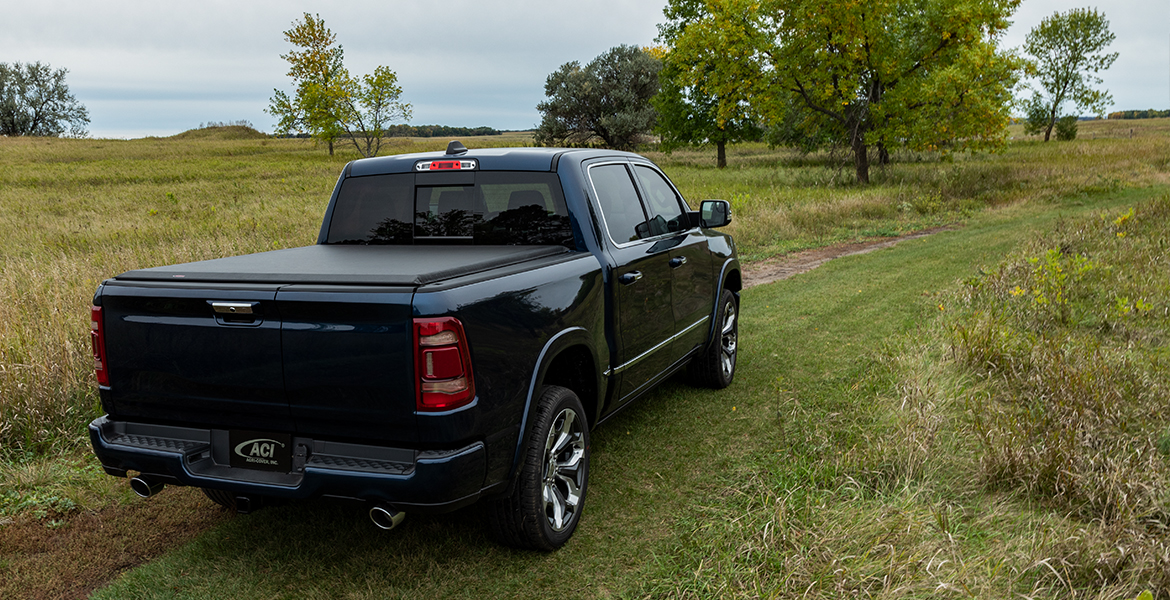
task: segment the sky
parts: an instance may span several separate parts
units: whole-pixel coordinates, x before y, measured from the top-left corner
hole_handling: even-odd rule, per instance
[[[344,48],[346,66],[354,75],[370,73],[381,64],[397,72],[403,100],[413,105],[412,123],[520,130],[534,127],[541,118],[535,106],[544,99],[545,77],[564,63],[575,60],[585,63],[617,44],[653,45],[666,0],[447,0],[427,2],[346,0],[289,2],[272,0],[188,1],[156,0],[0,0],[6,30],[0,37],[0,62],[43,62],[69,71],[65,83],[89,112],[92,138],[129,138],[172,135],[211,122],[248,121],[262,131],[272,132],[275,120],[264,112],[275,89],[293,91],[281,55],[292,49],[282,35],[305,11],[321,16]],[[1170,108],[1170,0],[1115,0],[1103,8],[1117,39],[1109,49],[1121,55],[1102,79],[1115,100],[1111,110]],[[1003,47],[1020,47],[1028,30],[1053,13],[1091,5],[1065,0],[1023,0],[1003,41]]]

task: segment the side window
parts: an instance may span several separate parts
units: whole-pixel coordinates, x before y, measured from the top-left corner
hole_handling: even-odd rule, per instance
[[[635,170],[647,196],[647,207],[650,214],[650,235],[659,235],[681,231],[687,229],[688,222],[684,214],[680,199],[665,177],[654,169],[639,164]]]
[[[636,227],[647,220],[630,174],[624,165],[613,164],[593,167],[589,169],[590,178],[596,192],[606,226],[613,241],[620,244],[640,239]]]

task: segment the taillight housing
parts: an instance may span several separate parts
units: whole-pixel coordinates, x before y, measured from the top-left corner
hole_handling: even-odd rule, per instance
[[[475,398],[474,380],[471,363],[469,349],[463,327],[460,321],[452,317],[414,318],[415,368],[417,386],[416,403],[417,410],[421,412],[447,411],[470,404]]]
[[[91,342],[95,372],[99,385],[105,387],[109,387],[109,374],[107,368],[102,316],[102,308],[98,306],[91,306]]]

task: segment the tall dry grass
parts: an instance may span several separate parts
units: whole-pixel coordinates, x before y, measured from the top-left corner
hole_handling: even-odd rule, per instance
[[[100,413],[90,351],[88,306],[99,283],[126,270],[314,244],[321,218],[339,173],[357,154],[339,143],[334,158],[308,140],[280,140],[241,134],[240,128],[204,128],[173,137],[135,140],[91,140],[0,138],[0,267],[0,460],[68,450],[87,444],[84,424]],[[395,153],[444,149],[446,140],[393,139],[388,147]],[[467,140],[472,147],[524,144],[526,137],[496,136]]]
[[[956,392],[964,411],[957,430],[975,446],[978,480],[990,491],[1016,495],[1066,518],[1079,529],[1076,536],[1051,546],[1054,571],[1049,575],[1073,589],[1113,589],[1135,595],[1137,582],[1170,597],[1170,547],[1163,536],[1170,525],[1170,415],[1165,412],[1170,391],[1166,344],[1170,334],[1170,194],[1136,207],[1083,220],[1060,222],[1056,230],[1038,236],[990,272],[966,282],[955,301],[955,313],[945,321],[953,361],[978,384]]]

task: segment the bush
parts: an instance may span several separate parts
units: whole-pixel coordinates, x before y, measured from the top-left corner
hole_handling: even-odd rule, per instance
[[[1073,140],[1077,137],[1078,123],[1078,117],[1069,115],[1060,118],[1055,125],[1057,140],[1062,141],[1068,141]]]

